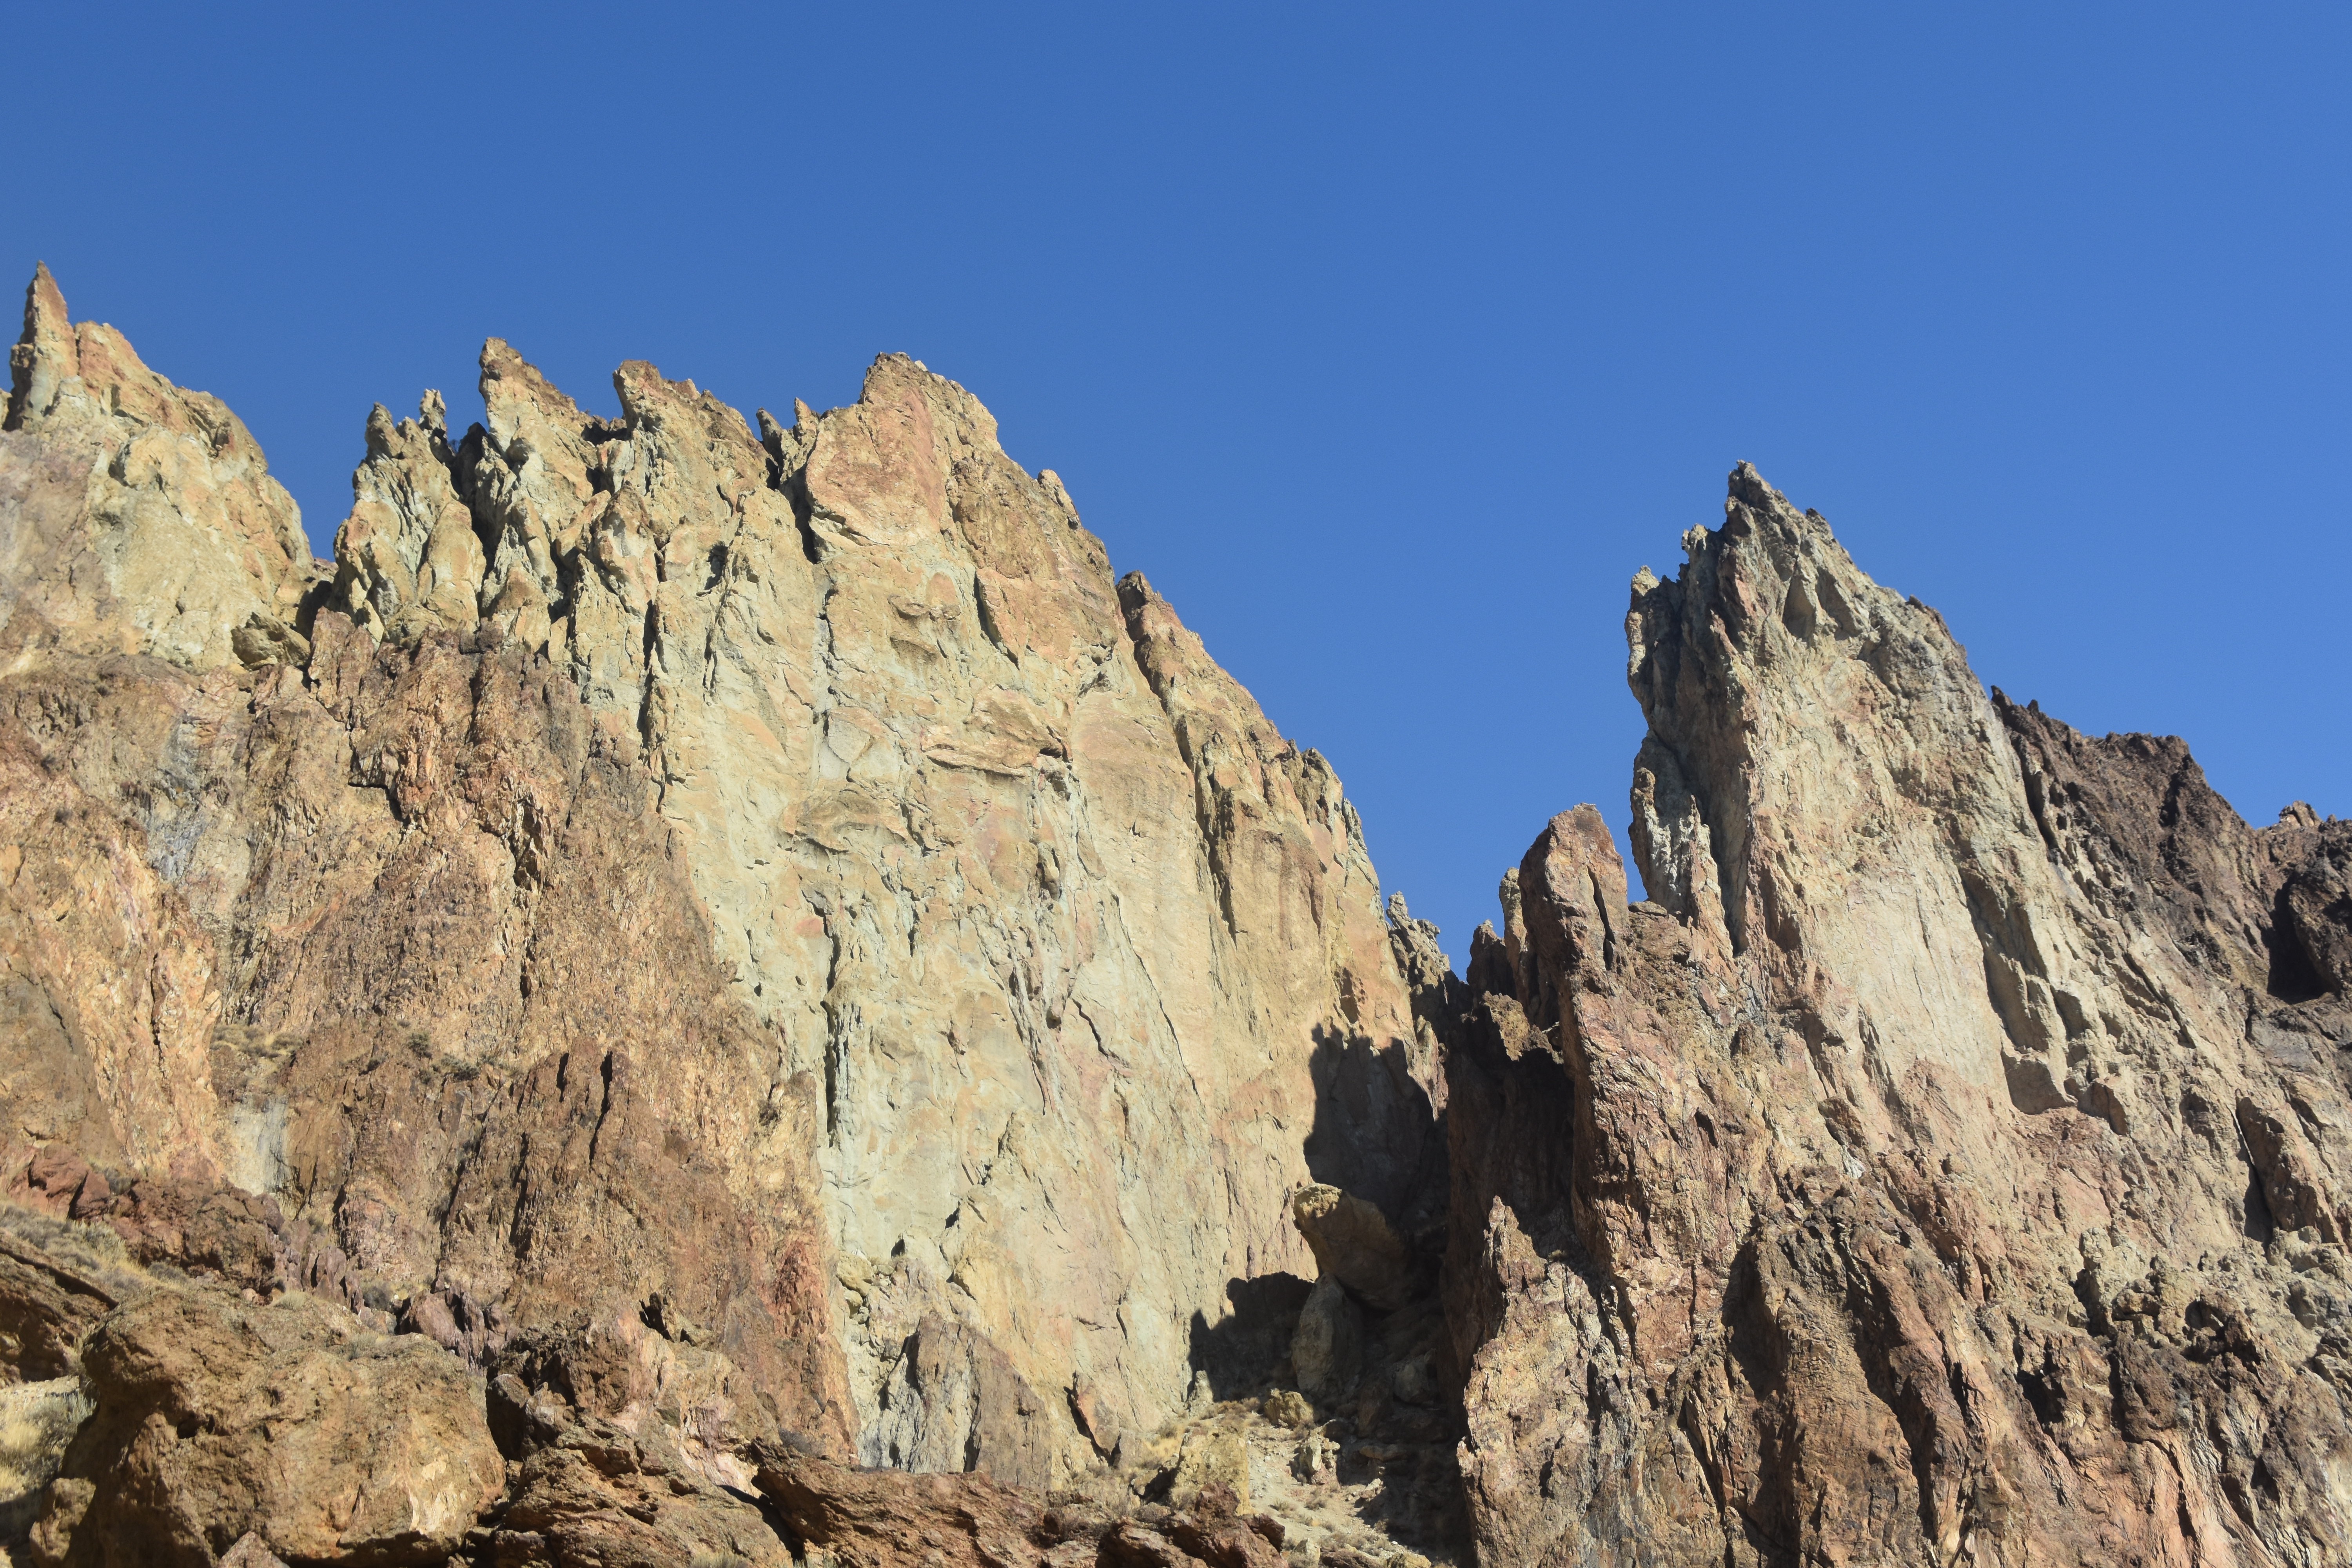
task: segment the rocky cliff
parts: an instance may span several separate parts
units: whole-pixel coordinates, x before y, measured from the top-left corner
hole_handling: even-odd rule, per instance
[[[2250,832],[2175,741],[2087,736],[1979,687],[1941,616],[1864,577],[1828,531],[1741,467],[1718,531],[1693,530],[1677,579],[1635,578],[1628,676],[1650,725],[1634,773],[1633,847],[1649,898],[1632,902],[1618,850],[1590,806],[1557,817],[1504,883],[1505,930],[1478,933],[1448,1069],[1454,1188],[1445,1287],[1450,1328],[1467,1373],[1463,1471],[1484,1562],[2297,1563],[2343,1561],[2352,1532],[2352,1277],[2343,1247],[2352,1163],[2344,951],[2352,827],[2293,809],[2275,827]]]
[[[556,1435],[608,1416],[635,1431],[658,1407],[707,1485],[754,1491],[749,1445],[781,1432],[818,1458],[1057,1488],[1197,1404],[1261,1282],[1313,1271],[1287,1199],[1324,1177],[1433,1224],[1435,1037],[1413,1017],[1356,817],[1322,758],[1286,742],[1139,575],[1118,581],[1056,479],[1012,464],[976,400],[906,358],[878,360],[855,407],[759,424],[635,363],[616,374],[623,419],[587,416],[500,342],[482,355],[487,424],[452,441],[436,393],[411,421],[374,411],[332,566],[310,560],[293,508],[232,416],[148,372],[110,328],[75,326],[46,271],[30,289],[0,463],[7,529],[0,765],[5,767],[6,1162],[25,1203],[121,1231],[140,1263],[336,1302],[355,1331],[423,1333],[487,1376],[491,1423]],[[571,1560],[554,1527],[499,1549]],[[226,1524],[173,1536],[191,1554],[233,1544]],[[29,1375],[71,1369],[64,1331]]]
[[[30,289],[0,454],[0,1542],[36,1563],[2326,1563],[2352,1537],[2352,827],[2300,813],[2250,831],[2174,741],[2085,737],[1981,688],[1936,612],[1884,590],[1748,468],[1675,582],[1635,579],[1629,675],[1650,723],[1632,791],[1638,901],[1600,815],[1582,806],[1545,829],[1457,979],[1425,926],[1381,899],[1360,825],[1323,758],[1288,743],[1139,575],[1118,578],[1056,477],[1014,465],[971,395],[902,356],[877,360],[855,406],[755,421],[640,363],[615,373],[621,418],[591,416],[497,340],[481,355],[484,424],[453,435],[442,396],[371,417],[332,563],[310,559],[294,507],[233,415],[149,372],[111,328],[73,322],[46,271]]]

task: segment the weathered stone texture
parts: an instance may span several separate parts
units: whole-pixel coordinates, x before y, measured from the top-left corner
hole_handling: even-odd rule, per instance
[[[899,356],[877,361],[856,406],[760,425],[637,363],[616,374],[622,419],[587,416],[500,342],[483,352],[484,425],[453,440],[437,393],[408,421],[374,412],[331,574],[308,558],[292,510],[226,412],[143,371],[111,330],[71,325],[46,272],[36,280],[0,462],[11,658],[0,684],[1,1154],[17,1200],[118,1236],[129,1257],[270,1298],[298,1290],[337,1303],[366,1332],[419,1336],[480,1376],[516,1481],[472,1547],[520,1563],[769,1551],[740,1455],[783,1434],[823,1457],[1061,1485],[1184,1412],[1200,1356],[1255,1280],[1314,1270],[1286,1200],[1318,1176],[1402,1205],[1444,1157],[1431,1129],[1435,1037],[1412,1016],[1358,822],[1324,761],[1286,742],[1139,577],[1118,584],[1056,478],[1019,469],[969,394]],[[91,1323],[131,1306],[27,1279],[21,1376],[68,1367]],[[724,1393],[720,1405],[582,1389],[592,1347],[623,1341]],[[125,445],[181,467],[123,489]],[[1317,1115],[1339,1089],[1360,1112]],[[259,1524],[253,1552],[290,1549]]]
[[[1318,1047],[1408,1101],[1433,1074],[1415,1039],[1358,825],[1321,758],[1289,746],[1139,578],[1118,586],[1057,480],[1010,463],[986,412],[959,387],[898,356],[877,361],[858,405],[752,434],[732,409],[638,363],[615,374],[623,419],[589,418],[499,342],[482,359],[488,425],[451,448],[434,424],[374,419],[342,570],[353,614],[386,626],[473,624],[421,589],[432,559],[472,571],[484,645],[549,657],[578,689],[595,745],[645,768],[740,1004],[782,1041],[782,1072],[821,1086],[818,1157],[839,1261],[838,1304],[862,1458],[932,1468],[992,1450],[1024,1479],[1056,1479],[1129,1426],[1157,1426],[1186,1392],[1193,1321],[1224,1315],[1228,1282],[1307,1266],[1282,1205],[1313,1173],[1301,1154]],[[1337,1136],[1328,1161],[1400,1196],[1421,1146],[1391,1151]],[[452,528],[462,494],[492,552],[477,570]],[[362,521],[384,566],[353,566]]]
[[[1815,514],[1799,512],[1743,466],[1719,531],[1693,530],[1677,580],[1635,579],[1629,675],[1651,724],[1635,774],[1633,840],[1652,900],[1630,903],[1616,848],[1590,806],[1557,818],[1505,887],[1506,931],[1480,932],[1447,1107],[1454,1182],[1446,1304],[1467,1377],[1464,1466],[1482,1561],[2137,1563],[2332,1561],[2352,1530],[2352,1403],[2342,1230],[2351,1149],[2344,1067],[2352,1025],[2324,955],[2339,950],[2344,826],[2300,816],[2254,834],[2211,792],[2178,741],[2087,737],[1979,688],[1939,616],[1864,577]]]
[[[0,440],[0,671],[22,668],[40,652],[151,654],[198,669],[233,661],[232,633],[253,616],[290,623],[317,574],[293,500],[272,478],[249,431],[216,397],[175,387],[145,367],[120,331],[97,322],[71,323],[59,289],[42,267],[27,291],[23,336],[11,353],[12,384]]]
[[[305,1562],[442,1562],[505,1489],[504,1464],[489,1436],[478,1379],[422,1337],[371,1334],[345,1310],[292,1293],[267,1305],[245,1302],[221,1287],[156,1290],[109,1318],[89,1341],[83,1359],[96,1412],[68,1451],[48,1509],[33,1533],[33,1560],[63,1564],[139,1563],[205,1564],[251,1533],[281,1556]]]
[[[1139,574],[1118,578],[1056,477],[1014,465],[971,395],[901,355],[877,360],[853,407],[756,421],[637,362],[615,374],[621,417],[590,416],[500,341],[481,355],[485,423],[454,437],[438,393],[401,421],[376,408],[330,568],[233,416],[149,373],[111,329],[71,322],[46,270],[30,289],[0,459],[0,1548],[45,1563],[2327,1563],[2352,1533],[2352,827],[2299,807],[2250,830],[2174,740],[2086,736],[1980,686],[1939,616],[1864,576],[1829,532],[1743,466],[1676,579],[1635,578],[1628,676],[1650,725],[1632,782],[1639,900],[1598,811],[1557,816],[1514,871],[1461,979],[1399,897],[1381,908],[1360,825],[1324,759],[1286,741]]]

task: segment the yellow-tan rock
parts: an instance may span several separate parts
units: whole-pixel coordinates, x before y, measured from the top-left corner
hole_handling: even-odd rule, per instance
[[[1635,579],[1628,674],[1649,724],[1631,790],[1640,899],[1599,812],[1562,813],[1508,876],[1464,977],[1374,874],[1358,818],[1324,759],[1286,741],[1139,574],[1118,576],[1056,476],[1014,464],[971,395],[902,355],[877,360],[854,406],[753,419],[640,362],[617,372],[618,419],[590,416],[499,340],[481,354],[485,424],[457,436],[436,393],[407,420],[375,410],[330,571],[233,416],[147,371],[112,329],[73,323],[46,271],[32,286],[0,453],[0,1405],[27,1415],[0,1502],[0,1546],[43,1561],[658,1563],[2321,1563],[2352,1532],[2351,827],[2301,807],[2250,830],[2174,740],[2086,736],[1981,686],[1937,613],[1871,582],[1829,532],[1744,467],[1675,580]]]
[[[434,394],[412,420],[373,415],[331,577],[302,557],[262,566],[224,480],[175,516],[228,543],[150,529],[131,551],[227,565],[171,638],[139,632],[160,587],[40,611],[53,563],[106,536],[112,502],[51,476],[57,451],[132,429],[79,387],[113,334],[69,325],[45,274],[36,283],[6,463],[54,548],[12,567],[17,628],[80,627],[27,641],[0,692],[0,919],[16,1063],[0,1081],[8,1169],[73,1152],[113,1189],[90,1213],[167,1262],[334,1300],[373,1332],[410,1329],[540,1409],[562,1380],[548,1343],[585,1344],[666,1302],[769,1413],[731,1443],[776,1426],[832,1458],[1064,1484],[1187,1407],[1202,1336],[1223,1334],[1255,1282],[1314,1272],[1285,1199],[1318,1179],[1433,1222],[1434,1037],[1415,1024],[1359,823],[1321,757],[1290,744],[1139,576],[1119,582],[1056,478],[1016,466],[971,395],[901,356],[877,360],[855,406],[759,424],[639,363],[616,374],[622,418],[588,416],[501,342],[484,349],[485,426],[455,437]],[[566,1479],[563,1434],[622,1416],[573,1400],[574,1415],[515,1430],[545,1528],[512,1531],[517,1552],[622,1549],[581,1521],[619,1503]],[[737,1515],[670,1509],[645,1542],[741,1543]],[[141,370],[145,426],[202,404]],[[236,1216],[236,1259],[194,1248],[199,1215]],[[220,449],[264,473],[240,426]],[[1278,1352],[1287,1321],[1249,1330]]]
[[[0,500],[9,521],[0,539],[0,670],[18,668],[45,652],[151,654],[197,669],[233,662],[232,633],[254,613],[290,621],[319,577],[294,501],[273,478],[249,431],[216,397],[176,387],[145,367],[122,334],[100,322],[70,323],[64,297],[44,266],[27,290],[23,337],[11,353],[12,388],[0,432]]]

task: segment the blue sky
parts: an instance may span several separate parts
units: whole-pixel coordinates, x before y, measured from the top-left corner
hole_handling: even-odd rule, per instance
[[[1360,807],[1383,878],[1441,924],[1457,961],[1496,883],[1552,813],[1590,798],[1622,829],[1640,718],[1622,681],[1626,581],[1644,563],[1671,573],[1683,529],[1719,519],[1724,473],[1739,458],[1831,520],[1866,571],[1942,610],[1984,679],[2084,728],[2181,733],[2239,810],[2261,824],[2292,798],[2352,815],[2347,477],[2352,12],[2318,6],[1135,7],[441,6],[11,7],[1,26],[12,148],[0,163],[0,273],[53,265],[77,313],[115,322],[164,374],[226,397],[257,435],[322,546],[345,510],[370,404],[405,409],[431,384],[467,419],[479,340],[501,334],[590,405],[611,412],[610,369],[639,356],[750,407],[848,402],[872,353],[904,349],[979,393],[1024,465],[1057,468],[1120,570],[1142,568],[1289,734],[1331,756]]]

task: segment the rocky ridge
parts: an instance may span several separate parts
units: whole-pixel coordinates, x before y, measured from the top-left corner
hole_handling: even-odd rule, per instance
[[[2352,827],[2297,809],[2257,834],[2213,794],[2179,741],[2086,736],[1979,686],[1940,616],[1863,576],[1816,514],[1799,511],[1743,465],[1717,531],[1693,530],[1677,579],[1635,578],[1629,678],[1650,723],[1633,785],[1633,848],[1650,899],[1631,901],[1617,848],[1590,806],[1557,817],[1504,886],[1505,928],[1477,934],[1448,1063],[1454,1189],[1444,1292],[1466,1379],[1463,1474],[1483,1562],[2322,1563],[2352,1541],[2352,1307],[2344,1245],[2352,1021],[2338,970]]]
[[[1628,676],[1650,724],[1631,796],[1641,900],[1597,811],[1557,817],[1512,874],[1461,978],[1398,898],[1382,910],[1360,826],[1323,759],[1287,742],[1139,575],[1117,578],[1057,478],[1013,465],[971,395],[900,355],[877,360],[855,406],[755,422],[639,363],[615,373],[621,418],[590,416],[497,340],[481,355],[485,423],[454,437],[438,393],[407,420],[375,410],[332,563],[311,562],[292,505],[226,408],[153,375],[112,329],[71,321],[46,270],[31,287],[0,452],[0,1542],[40,1563],[2326,1563],[2352,1533],[2352,1268],[2346,1259],[2352,828],[2299,808],[2256,833],[2210,790],[2179,741],[2085,736],[1980,686],[1939,616],[1864,577],[1828,531],[1744,467],[1676,579],[1635,578]]]
[[[1230,1338],[1251,1282],[1309,1266],[1286,1201],[1318,1174],[1401,1203],[1444,1158],[1427,1109],[1435,1037],[1412,1016],[1357,821],[1323,761],[1286,742],[1140,577],[1117,581],[1055,479],[1012,465],[976,401],[902,356],[878,360],[858,405],[761,426],[639,363],[617,374],[623,420],[587,416],[499,342],[482,356],[488,424],[452,442],[436,394],[411,421],[373,415],[333,565],[263,556],[253,536],[301,538],[291,504],[217,404],[148,373],[111,329],[72,325],[46,271],[31,289],[0,466],[11,521],[5,604],[8,1066],[5,1161],[21,1198],[123,1233],[145,1264],[336,1301],[369,1332],[419,1332],[473,1366],[520,1415],[504,1428],[536,1552],[579,1555],[559,1521],[613,1502],[544,1468],[583,1421],[619,1421],[642,1454],[657,1409],[712,1484],[751,1493],[751,1444],[788,1436],[819,1458],[1066,1486],[1192,1408],[1202,1348]],[[146,586],[155,552],[205,586]],[[159,591],[193,607],[160,624],[146,605]]]

